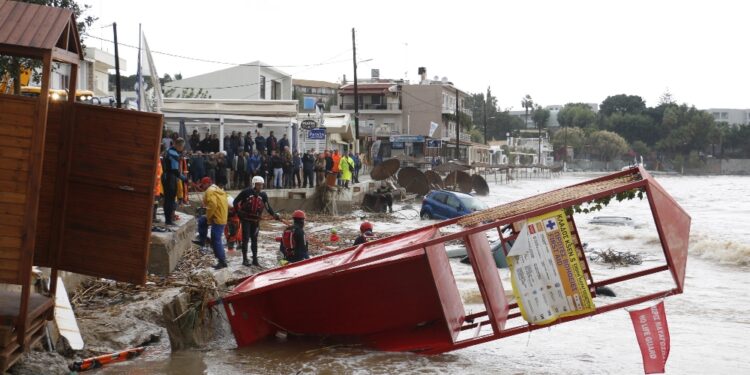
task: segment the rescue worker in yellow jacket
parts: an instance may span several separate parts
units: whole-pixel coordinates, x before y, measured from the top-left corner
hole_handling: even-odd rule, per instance
[[[353,172],[354,168],[354,160],[350,157],[348,152],[344,152],[342,156],[339,161],[339,169],[341,173],[341,178],[344,188],[349,188],[349,184],[352,179]]]
[[[227,266],[225,254],[222,242],[222,237],[224,233],[224,228],[227,223],[228,213],[228,204],[227,193],[219,186],[212,184],[204,193],[203,204],[206,209],[206,215],[198,218],[199,244],[203,250],[206,244],[209,224],[211,227],[211,244],[214,254],[217,259],[217,263],[214,267],[214,269],[226,268]]]

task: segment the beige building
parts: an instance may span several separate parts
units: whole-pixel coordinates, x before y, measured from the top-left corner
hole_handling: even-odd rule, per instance
[[[330,112],[338,103],[338,97],[339,84],[325,81],[298,79],[292,79],[293,91],[293,99],[299,100],[299,113],[312,113],[316,112],[316,104],[322,103],[326,112]]]
[[[367,150],[374,141],[381,141],[380,154],[382,158],[404,155],[429,161],[438,156],[445,160],[454,159],[456,146],[456,96],[458,95],[459,112],[471,119],[471,109],[465,105],[470,94],[458,89],[445,78],[432,80],[425,79],[424,74],[419,84],[411,84],[407,81],[373,78],[363,81],[358,81],[359,109],[359,138]],[[461,132],[459,140],[460,159],[464,161],[488,162],[490,158],[489,148],[470,142],[469,133]],[[354,85],[350,83],[340,87],[338,111],[353,114],[355,106],[354,99]]]

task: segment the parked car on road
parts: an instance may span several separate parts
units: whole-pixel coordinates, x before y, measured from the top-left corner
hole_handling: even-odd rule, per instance
[[[456,192],[444,190],[434,190],[427,194],[423,200],[420,215],[422,219],[446,219],[458,217],[488,208],[486,204],[473,196]]]

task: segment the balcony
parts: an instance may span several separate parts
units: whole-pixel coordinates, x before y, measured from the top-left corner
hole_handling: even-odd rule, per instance
[[[376,111],[382,110],[383,111],[399,111],[402,109],[400,103],[385,103],[381,104],[363,103],[359,103],[359,111],[371,110]],[[353,111],[355,107],[353,103],[343,103],[339,105],[339,110],[349,110]]]

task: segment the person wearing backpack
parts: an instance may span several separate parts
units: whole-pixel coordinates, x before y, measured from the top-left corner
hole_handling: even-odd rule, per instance
[[[266,193],[262,191],[265,181],[261,176],[255,176],[252,180],[252,186],[241,191],[233,201],[234,210],[238,213],[242,224],[242,247],[243,265],[248,266],[252,265],[259,266],[257,258],[257,246],[259,229],[261,217],[265,209],[275,220],[279,220],[279,216],[271,207]],[[247,255],[248,245],[248,241],[250,241],[252,256],[252,264],[248,259]]]
[[[304,229],[305,215],[304,211],[300,210],[296,210],[293,214],[293,224],[287,227],[282,234],[280,248],[285,260],[290,263],[301,261],[309,258],[308,249],[308,244],[306,240]]]

